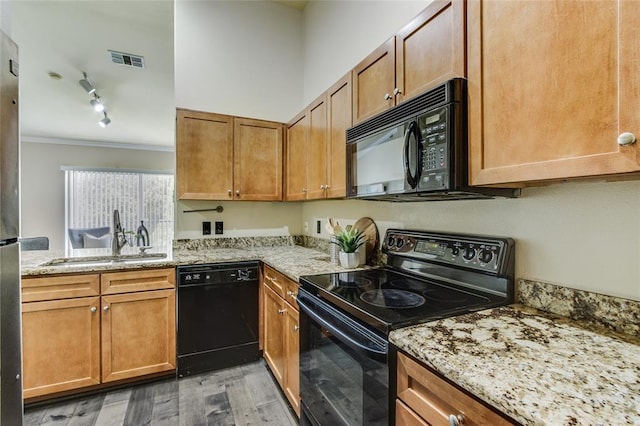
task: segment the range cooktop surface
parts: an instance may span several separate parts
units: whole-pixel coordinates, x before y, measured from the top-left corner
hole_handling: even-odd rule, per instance
[[[481,239],[472,236],[426,233],[416,231],[388,230],[382,248],[389,260],[386,267],[347,272],[305,276],[300,278],[301,289],[312,295],[325,300],[385,334],[396,328],[510,303],[513,301],[513,241],[509,239]],[[470,256],[473,248],[475,256]]]

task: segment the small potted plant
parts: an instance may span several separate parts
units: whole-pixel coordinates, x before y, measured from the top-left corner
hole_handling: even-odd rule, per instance
[[[362,232],[352,227],[350,228],[346,228],[335,235],[335,240],[330,241],[334,244],[338,245],[340,249],[339,257],[341,266],[345,268],[356,268],[359,264],[360,257],[357,250],[366,242]]]

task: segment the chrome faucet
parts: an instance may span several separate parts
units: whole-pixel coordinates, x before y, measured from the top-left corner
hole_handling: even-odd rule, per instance
[[[121,250],[127,242],[125,231],[121,224],[120,217],[118,210],[116,209],[113,214],[113,227],[112,250],[112,255],[116,256],[120,255]]]

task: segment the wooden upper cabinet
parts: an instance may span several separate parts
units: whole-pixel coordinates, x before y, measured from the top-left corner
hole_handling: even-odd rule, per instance
[[[469,139],[471,166],[471,183],[477,185],[506,184],[520,185],[527,182],[640,171],[640,163],[638,143],[621,147],[617,142],[618,136],[626,131],[640,136],[640,120],[637,110],[640,99],[640,10],[633,1],[549,1],[527,2],[526,7],[519,1],[475,0],[468,3],[468,37]]]
[[[352,70],[353,82],[353,123],[356,124],[401,102],[416,96],[433,87],[454,77],[465,77],[465,2],[461,0],[435,0],[415,18],[394,36],[373,52]]]
[[[437,85],[455,77],[462,77],[466,75],[465,64],[465,34],[464,30],[465,4],[460,0],[437,0],[432,3],[398,33],[395,38],[396,54],[396,87],[399,91],[396,95],[396,104],[416,96]]]
[[[282,167],[283,125],[280,123],[258,120],[239,118],[234,118],[234,199],[239,200],[274,201],[282,201]]]
[[[327,168],[327,109],[326,92],[322,95],[311,104],[308,110],[309,122],[309,133],[306,154],[307,179],[306,184],[306,199],[319,199],[325,197],[325,187],[327,180],[326,176]]]
[[[306,184],[307,178],[306,155],[309,121],[306,109],[291,121],[287,127],[286,158],[286,168],[285,201],[305,200],[306,196]]]
[[[395,87],[395,38],[392,37],[365,58],[352,70],[353,86],[353,122],[357,123],[385,110],[394,105],[393,91]]]
[[[177,116],[176,165],[177,199],[206,200],[223,200],[233,198],[229,192],[233,187],[233,117],[224,115],[186,110],[178,109]]]
[[[332,86],[327,92],[327,106],[328,110],[327,125],[327,167],[326,198],[337,198],[346,196],[346,130],[352,126],[352,98],[351,73],[349,73]]]

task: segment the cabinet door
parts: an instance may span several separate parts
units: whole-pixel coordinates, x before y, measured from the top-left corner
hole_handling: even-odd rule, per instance
[[[392,37],[356,66],[352,71],[353,91],[353,122],[356,124],[394,105],[393,94],[395,86],[395,57],[394,38]]]
[[[232,200],[233,176],[233,120],[231,116],[178,109],[177,114],[176,163],[177,199],[208,200]]]
[[[326,94],[324,94],[311,104],[308,111],[309,123],[309,137],[306,151],[307,177],[306,187],[307,189],[306,199],[317,199],[326,197],[325,196],[327,153],[327,109]]]
[[[328,140],[327,159],[327,181],[326,198],[340,198],[346,196],[346,130],[352,126],[352,97],[351,74],[349,73],[330,88],[327,93],[327,106],[328,110],[327,131]]]
[[[234,118],[234,200],[282,201],[282,161],[283,125],[279,123],[257,120]]]
[[[159,290],[153,291],[105,296],[102,297],[102,369],[103,383],[154,373],[173,370],[176,364],[175,319],[175,290]]]
[[[284,314],[284,301],[274,292],[267,286],[263,286],[264,294],[264,346],[263,355],[273,374],[281,387],[284,387],[285,365]]]
[[[306,187],[307,175],[306,158],[307,140],[309,125],[309,119],[306,113],[302,113],[295,118],[289,125],[287,130],[286,153],[286,182],[285,201],[305,200],[306,196]]]
[[[100,330],[99,297],[86,297],[42,302],[22,303],[23,374],[24,398],[28,398],[100,384]]]
[[[472,185],[516,183],[631,172],[639,170],[638,143],[621,147],[616,140],[619,134],[630,131],[640,136],[640,121],[637,114],[637,106],[640,101],[640,28],[637,23],[640,19],[640,9],[634,1],[550,1],[528,2],[524,8],[520,1],[468,1],[468,40],[469,140]]]
[[[300,415],[299,375],[299,314],[290,304],[285,304],[285,341],[286,363],[285,386],[284,391],[294,410],[299,417]]]
[[[454,77],[466,77],[465,60],[464,29],[464,2],[460,0],[437,0],[432,3],[411,22],[402,29],[396,36],[396,87],[400,90],[395,93],[397,103],[416,96],[433,87]]]

